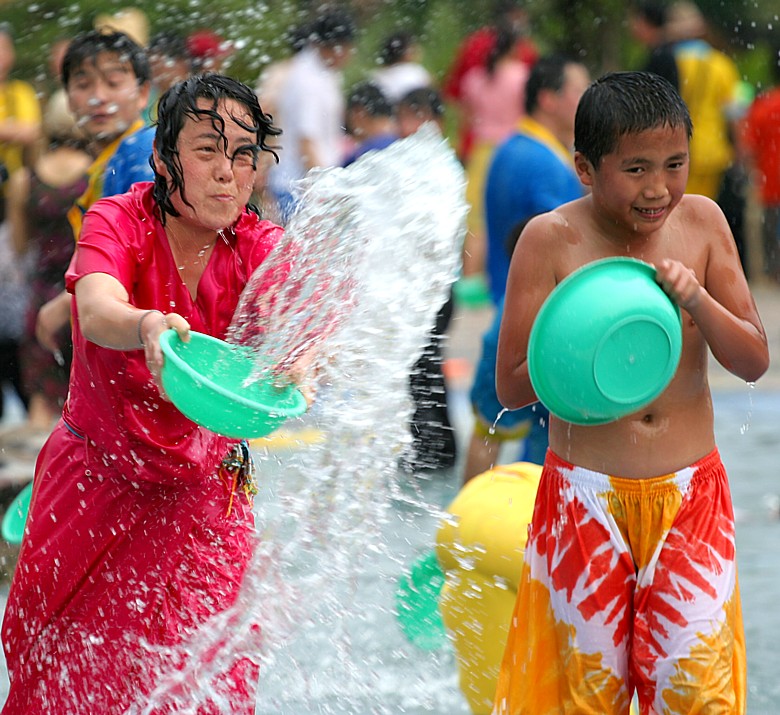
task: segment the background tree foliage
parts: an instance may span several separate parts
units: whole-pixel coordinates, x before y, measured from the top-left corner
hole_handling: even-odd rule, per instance
[[[52,41],[91,27],[96,15],[135,5],[147,14],[153,32],[169,29],[185,33],[208,27],[236,43],[238,48],[227,69],[233,75],[252,84],[268,62],[288,53],[283,30],[314,15],[323,3],[313,0],[111,0],[0,0],[0,21],[10,23],[16,37],[18,60],[15,74],[40,85],[46,81],[47,48]],[[349,70],[348,79],[358,76],[373,64],[382,37],[401,27],[418,35],[425,50],[425,63],[439,79],[444,75],[459,41],[471,30],[490,21],[495,1],[457,0],[353,0],[347,3],[353,10],[360,29],[357,60]],[[580,57],[596,76],[603,71],[634,67],[642,61],[642,52],[629,37],[627,18],[629,3],[624,0],[526,0],[534,37],[543,50],[562,50]],[[698,0],[712,27],[715,41],[738,61],[749,81],[761,85],[768,81],[767,63],[773,44],[780,44],[775,0]]]

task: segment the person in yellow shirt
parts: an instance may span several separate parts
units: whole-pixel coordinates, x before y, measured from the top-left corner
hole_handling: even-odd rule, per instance
[[[668,9],[667,34],[674,43],[674,53],[679,75],[679,91],[689,109],[695,130],[690,145],[690,172],[686,193],[706,195],[716,201],[726,171],[734,159],[731,129],[731,114],[737,107],[740,78],[738,68],[731,58],[716,49],[704,39],[707,31],[706,21],[698,7],[687,0],[679,0]]]
[[[0,184],[4,184],[10,174],[23,166],[26,157],[34,148],[41,134],[41,109],[34,88],[26,82],[9,77],[16,58],[13,38],[7,25],[0,24]],[[0,221],[4,220],[4,207],[5,187],[0,198]]]

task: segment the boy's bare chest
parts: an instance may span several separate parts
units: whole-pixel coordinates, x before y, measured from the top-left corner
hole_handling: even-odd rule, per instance
[[[691,268],[700,275],[704,274],[708,250],[707,239],[698,236],[694,229],[686,231],[684,226],[678,223],[650,236],[637,235],[633,236],[629,235],[622,239],[584,233],[578,242],[569,242],[569,250],[558,254],[565,264],[562,268],[564,273],[568,273],[580,266],[593,261],[618,256],[632,258],[654,264],[666,259],[676,260]]]

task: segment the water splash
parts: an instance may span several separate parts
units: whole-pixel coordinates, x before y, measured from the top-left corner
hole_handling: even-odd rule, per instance
[[[249,282],[236,314],[229,339],[258,350],[258,379],[270,364],[288,366],[307,351],[318,371],[318,398],[304,424],[316,427],[322,437],[318,444],[286,453],[259,453],[258,541],[238,606],[204,627],[188,645],[187,682],[208,682],[210,664],[198,655],[220,651],[232,659],[243,654],[261,664],[258,712],[384,713],[436,711],[459,712],[460,699],[451,652],[419,654],[394,629],[394,588],[409,556],[409,544],[430,548],[433,538],[415,528],[416,518],[440,513],[410,476],[399,474],[398,465],[410,445],[409,373],[428,339],[428,333],[457,276],[466,210],[462,169],[448,145],[431,129],[364,157],[350,167],[316,172],[304,182],[301,207],[289,224],[283,241]],[[169,697],[184,680],[180,670],[163,681],[155,699]],[[402,684],[388,676],[387,661],[405,665],[408,671]],[[214,692],[196,693],[198,701],[210,698],[227,712]],[[268,285],[276,286],[273,302],[265,297]],[[373,641],[380,632],[388,650]]]
[[[740,427],[740,434],[743,435],[747,433],[751,425],[753,410],[753,396],[756,386],[756,382],[748,382],[746,383],[748,390],[748,401],[749,401],[747,413],[744,421]]]
[[[492,436],[495,435],[497,428],[499,422],[503,415],[510,411],[506,408],[502,408],[498,414],[496,418],[488,430],[488,434]]]

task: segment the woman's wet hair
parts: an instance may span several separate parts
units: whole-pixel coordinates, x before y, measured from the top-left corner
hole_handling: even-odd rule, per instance
[[[623,136],[663,127],[685,129],[689,140],[692,134],[692,123],[688,109],[678,92],[666,79],[650,72],[612,72],[604,75],[588,88],[579,102],[575,120],[575,150],[580,152],[596,169],[604,156],[613,152]]]
[[[187,119],[210,119],[213,129],[218,133],[226,152],[228,143],[225,134],[225,123],[219,112],[219,104],[227,100],[232,100],[240,104],[249,116],[231,116],[238,126],[256,135],[256,142],[253,148],[255,167],[259,151],[266,151],[272,154],[278,163],[278,156],[272,147],[266,143],[267,138],[280,135],[282,130],[273,125],[271,116],[264,113],[253,90],[239,81],[220,74],[206,74],[192,77],[175,84],[161,96],[158,106],[158,118],[156,123],[155,146],[159,159],[165,166],[170,178],[166,179],[158,171],[153,158],[151,163],[154,174],[154,196],[161,212],[161,219],[164,224],[167,216],[180,216],[171,201],[171,196],[178,192],[183,202],[193,208],[186,198],[186,189],[178,149],[179,136]]]
[[[126,34],[119,32],[109,32],[93,30],[76,36],[69,44],[63,59],[61,73],[62,84],[67,88],[71,75],[86,63],[94,63],[97,56],[101,53],[112,53],[118,55],[121,60],[129,62],[139,84],[143,84],[150,81],[151,73],[150,66],[145,51]]]

